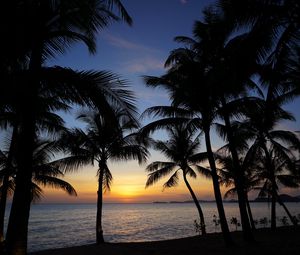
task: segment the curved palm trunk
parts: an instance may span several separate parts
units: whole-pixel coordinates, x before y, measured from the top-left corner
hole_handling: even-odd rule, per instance
[[[233,244],[233,243],[229,230],[228,224],[226,218],[220,189],[219,184],[216,166],[214,157],[211,146],[210,137],[210,130],[209,125],[208,127],[204,127],[205,140],[209,163],[211,170],[215,198],[219,216],[220,222],[220,223],[225,244],[229,246]]]
[[[15,151],[16,142],[17,136],[17,128],[15,124],[15,128],[14,126],[13,131],[10,145],[8,157],[7,155],[7,172],[3,179],[2,189],[0,201],[0,242],[1,244],[4,240],[4,222],[6,205],[8,192],[9,183],[9,179],[11,174],[9,170],[10,165],[11,165],[13,154]]]
[[[250,226],[249,217],[247,211],[247,207],[245,194],[244,189],[245,191],[244,184],[244,173],[243,173],[239,162],[239,158],[236,147],[234,142],[234,138],[229,117],[229,116],[225,111],[223,114],[223,119],[224,117],[226,131],[229,144],[229,149],[231,153],[233,162],[233,165],[235,173],[236,178],[234,179],[235,183],[235,186],[237,190],[239,208],[241,221],[243,232],[243,236],[244,240],[250,242],[254,241],[254,237]],[[223,105],[225,105],[225,102],[223,102]]]
[[[7,197],[8,189],[9,179],[9,175],[8,173],[4,176],[3,180],[0,204],[0,247],[2,242],[3,244],[4,238],[4,223],[5,213]]]
[[[277,193],[273,183],[272,184],[272,191],[271,196],[272,194],[271,201],[271,229],[274,230],[276,229],[276,202],[277,198],[276,197],[276,193]]]
[[[276,195],[278,203],[283,207],[288,216],[290,220],[294,226],[297,226],[297,222],[294,217],[293,217],[284,203],[278,194],[277,192],[277,197]]]
[[[269,181],[271,182],[271,229],[274,230],[276,229],[276,210],[277,192],[277,187],[275,179],[274,169],[272,166],[272,161],[268,150],[265,143],[263,141],[262,146],[262,147],[264,151],[266,159],[266,168],[268,172],[270,177]]]
[[[18,116],[20,116],[20,131],[18,135],[17,160],[17,171],[15,181],[16,184],[11,209],[6,237],[8,254],[11,255],[25,255],[27,251],[28,225],[30,212],[31,198],[31,188],[33,168],[33,159],[34,141],[36,134],[35,126],[36,120],[35,109],[38,109],[35,105],[36,99],[38,95],[39,81],[40,81],[39,77],[42,60],[42,50],[38,47],[34,47],[35,50],[32,52],[29,70],[32,78],[27,81],[26,86],[21,86],[21,92],[22,97],[17,110]]]
[[[186,177],[186,173],[184,171],[183,175],[184,181],[189,191],[196,206],[199,214],[200,222],[200,227],[202,235],[205,235],[206,233],[206,229],[204,217],[203,212],[200,205],[198,200],[189,183]]]
[[[97,201],[97,205],[96,224],[96,242],[97,244],[101,244],[104,243],[103,231],[102,226],[102,214],[103,196],[103,184],[104,172],[106,167],[106,163],[104,162],[99,162],[99,175],[98,182]]]
[[[252,230],[255,230],[256,228],[255,226],[253,217],[252,212],[249,201],[247,192],[245,195],[246,201],[247,211],[249,218]]]

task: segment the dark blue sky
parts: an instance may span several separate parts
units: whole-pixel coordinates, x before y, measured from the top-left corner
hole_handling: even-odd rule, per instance
[[[51,61],[49,64],[57,64],[78,69],[112,70],[130,81],[139,99],[139,108],[144,109],[149,106],[155,104],[165,104],[167,99],[166,95],[162,92],[154,91],[145,87],[141,78],[142,75],[161,75],[164,71],[163,64],[170,51],[174,48],[179,46],[177,43],[173,42],[173,38],[178,35],[191,35],[192,27],[195,20],[201,18],[201,11],[208,1],[192,0],[187,1],[181,0],[123,0],[122,2],[132,17],[134,22],[132,28],[123,23],[114,23],[99,34],[97,46],[97,54],[92,56],[87,51],[86,47],[81,44],[76,45],[66,54]]]
[[[85,45],[79,44],[75,45],[68,53],[49,62],[50,65],[58,65],[80,69],[110,70],[121,75],[121,76],[129,81],[138,98],[138,108],[141,111],[150,106],[157,105],[164,105],[168,103],[168,99],[166,94],[163,90],[146,88],[141,77],[143,75],[160,75],[164,73],[163,64],[167,57],[170,51],[180,45],[173,41],[174,37],[180,35],[191,36],[194,21],[202,18],[202,9],[215,1],[211,0],[123,0],[122,2],[132,17],[134,22],[132,28],[123,23],[114,23],[99,33],[97,40],[97,52],[94,56],[89,54]],[[294,113],[297,119],[300,120],[300,99],[285,107]],[[294,130],[299,128],[299,122],[297,123],[285,123],[281,125],[284,127],[288,127]]]

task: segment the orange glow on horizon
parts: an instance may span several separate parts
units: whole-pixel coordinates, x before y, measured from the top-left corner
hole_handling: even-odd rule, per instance
[[[146,189],[145,190],[146,175],[142,172],[141,174],[129,176],[115,175],[111,190],[104,193],[104,202],[113,203],[138,203],[158,201],[182,201],[191,200],[190,194],[183,181],[180,181],[178,186],[166,189],[163,190],[163,183],[168,179],[165,179]],[[89,175],[84,177],[80,175],[73,175],[65,179],[71,183],[78,193],[77,197],[68,196],[64,191],[49,189],[50,188],[44,189],[45,195],[42,202],[55,203],[96,203],[97,199],[97,188],[98,190],[97,178],[93,175]],[[214,199],[211,181],[201,178],[194,180],[190,180],[190,184],[192,185],[194,191],[197,195],[198,199],[210,200]]]
[[[191,197],[186,187],[181,178],[178,186],[163,190],[163,185],[167,178],[163,179],[145,190],[145,185],[147,178],[147,174],[145,171],[145,166],[140,166],[134,162],[131,161],[126,163],[113,164],[109,166],[113,176],[113,182],[110,190],[104,194],[104,202],[111,203],[138,203],[158,201],[182,201],[191,200]],[[98,182],[96,174],[97,168],[87,167],[75,173],[70,173],[65,176],[65,180],[72,184],[78,193],[78,197],[71,197],[62,191],[47,188],[42,202],[49,203],[96,203],[97,199]],[[191,185],[199,200],[214,200],[212,181],[200,176],[195,179],[189,179]],[[224,192],[223,188],[220,189]]]

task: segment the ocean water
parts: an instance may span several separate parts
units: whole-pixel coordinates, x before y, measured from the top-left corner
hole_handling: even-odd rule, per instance
[[[198,219],[196,209],[193,203],[151,203],[147,204],[104,204],[103,209],[103,221],[104,237],[107,242],[136,242],[162,240],[185,237],[196,235],[194,224],[194,220]],[[29,227],[28,250],[33,251],[79,245],[95,243],[95,226],[96,204],[37,204],[32,206]],[[219,232],[221,228],[213,223],[213,215],[217,215],[217,211],[215,203],[211,202],[201,204],[206,219],[207,232]],[[259,219],[265,217],[270,218],[270,206],[266,203],[251,203],[252,211],[255,219]],[[225,210],[229,225],[232,231],[236,229],[235,225],[230,224],[230,218],[235,217],[239,218],[238,203],[224,203]],[[296,215],[300,214],[300,203],[286,203],[292,214]],[[281,225],[280,218],[286,215],[280,205],[277,206],[278,225]],[[263,227],[259,223],[256,227]]]

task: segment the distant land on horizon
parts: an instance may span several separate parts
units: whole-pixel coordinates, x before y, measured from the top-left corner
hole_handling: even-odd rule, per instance
[[[300,202],[300,195],[298,196],[291,196],[287,194],[281,194],[280,197],[283,202]],[[188,200],[186,201],[154,201],[153,203],[157,204],[174,203],[193,203],[193,200]],[[257,198],[253,200],[249,200],[249,202],[267,202],[271,200],[267,198],[267,197],[265,198]],[[239,201],[235,199],[230,199],[232,200],[223,200],[224,203],[236,203]],[[215,200],[197,200],[201,203],[208,203],[215,202]]]

